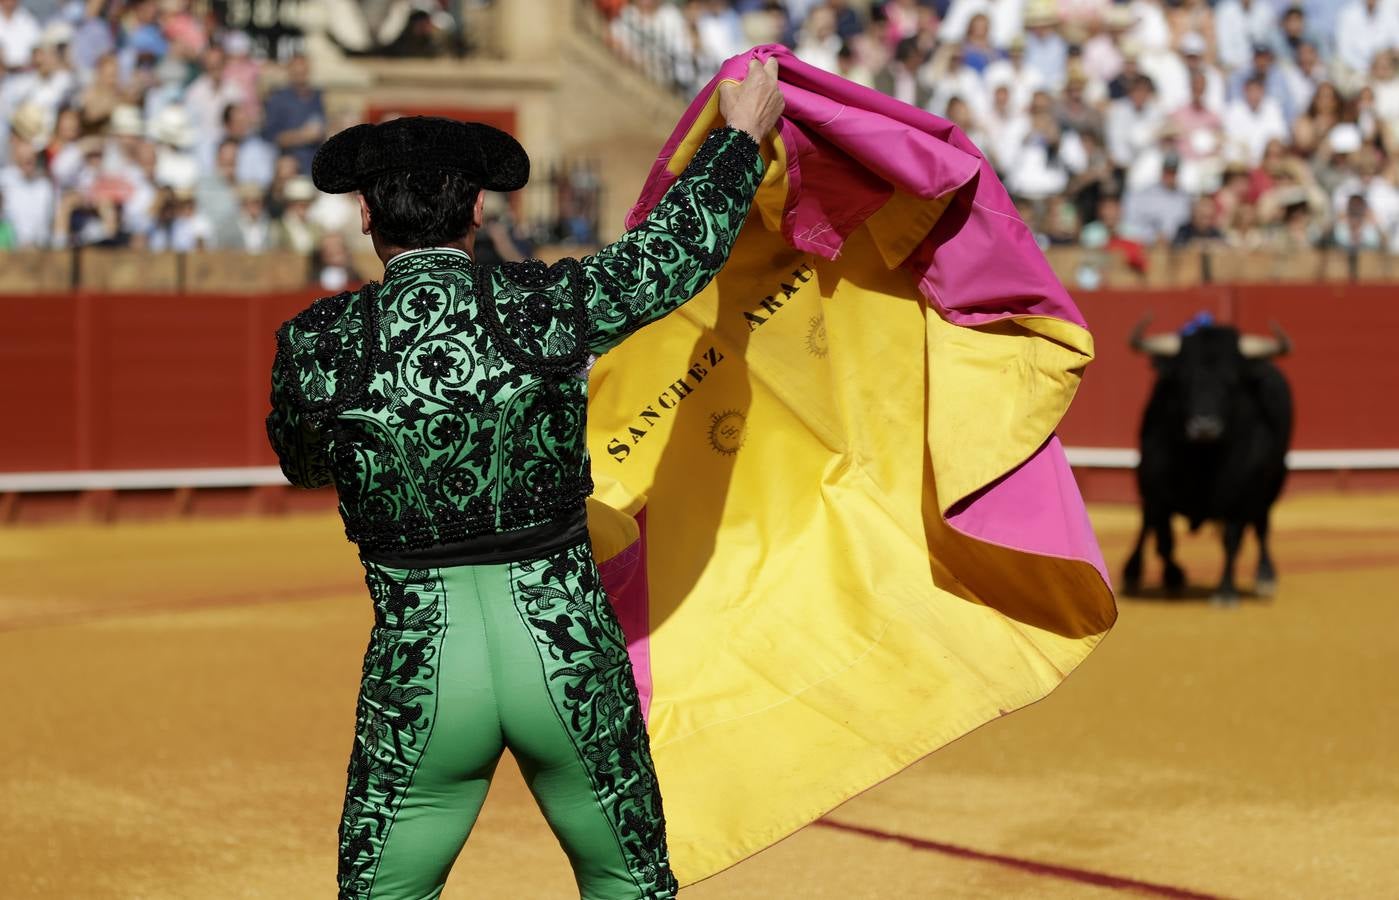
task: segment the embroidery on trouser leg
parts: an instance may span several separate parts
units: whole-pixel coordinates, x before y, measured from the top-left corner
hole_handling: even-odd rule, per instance
[[[435,570],[414,570],[399,578],[371,563],[366,563],[366,581],[374,604],[376,620],[366,652],[356,718],[356,735],[347,774],[347,788],[341,823],[338,878],[340,900],[363,900],[370,897],[378,865],[396,816],[426,746],[434,718],[436,664],[446,626],[446,607],[441,578]]]
[[[674,898],[678,886],[669,865],[661,797],[623,633],[610,608],[587,541],[542,560],[511,564],[515,608],[530,630],[540,654],[551,699],[576,748],[602,810],[613,829],[632,878],[643,898]]]

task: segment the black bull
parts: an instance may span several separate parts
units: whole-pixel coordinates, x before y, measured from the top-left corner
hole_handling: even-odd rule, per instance
[[[1260,551],[1255,592],[1269,597],[1276,588],[1277,577],[1268,546],[1270,512],[1286,478],[1285,457],[1292,437],[1293,407],[1289,383],[1270,359],[1290,349],[1288,338],[1274,325],[1275,337],[1242,336],[1232,327],[1204,326],[1185,336],[1163,335],[1143,339],[1144,321],[1133,334],[1132,347],[1150,355],[1158,375],[1141,426],[1137,479],[1142,508],[1142,529],[1123,574],[1127,592],[1137,592],[1141,583],[1143,547],[1148,533],[1154,534],[1167,590],[1178,593],[1185,585],[1185,575],[1175,560],[1171,518],[1175,513],[1186,517],[1193,532],[1205,521],[1222,522],[1225,564],[1215,597],[1231,601],[1238,597],[1234,577],[1235,562],[1245,530],[1251,526],[1257,535]]]

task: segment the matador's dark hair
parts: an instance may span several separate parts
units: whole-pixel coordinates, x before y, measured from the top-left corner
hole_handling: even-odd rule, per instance
[[[394,170],[381,174],[364,187],[363,195],[370,212],[372,229],[387,245],[407,249],[440,246],[461,238],[471,226],[473,209],[482,187],[464,173],[447,169],[421,168]]]

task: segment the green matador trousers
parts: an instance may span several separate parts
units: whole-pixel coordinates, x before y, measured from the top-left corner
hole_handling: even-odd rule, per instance
[[[500,755],[508,747],[571,862],[584,900],[675,897],[676,883],[668,865],[661,801],[626,646],[585,540],[539,561],[407,570],[364,563],[377,618],[366,655],[340,838],[339,879],[341,900],[415,900],[438,897],[479,812]]]

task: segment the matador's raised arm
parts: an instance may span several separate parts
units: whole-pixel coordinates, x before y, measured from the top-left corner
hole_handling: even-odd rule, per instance
[[[612,244],[581,261],[589,320],[588,348],[599,355],[622,341],[627,335],[669,313],[700,292],[724,265],[749,211],[764,170],[756,141],[748,134],[729,126],[712,131],[677,181],[642,223]]]

